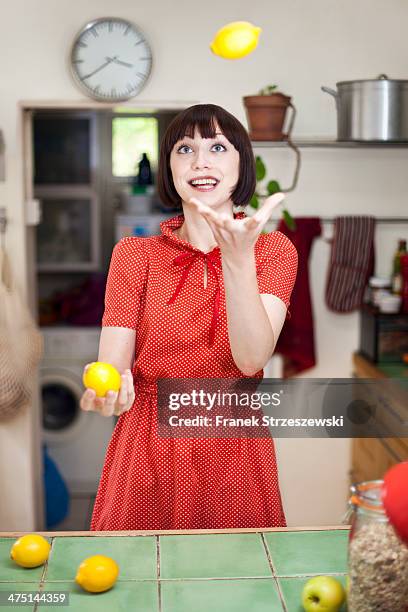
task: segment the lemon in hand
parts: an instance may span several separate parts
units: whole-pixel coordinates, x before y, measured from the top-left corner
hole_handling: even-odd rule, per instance
[[[210,46],[213,53],[225,59],[239,59],[251,53],[257,46],[261,29],[248,22],[242,21],[238,21],[227,24],[217,32]]]
[[[109,557],[102,555],[95,555],[86,559],[79,565],[75,579],[76,582],[85,590],[96,593],[105,591],[111,588],[115,583],[119,573],[119,566],[114,560]]]
[[[29,568],[33,568],[44,564],[48,558],[51,546],[45,538],[36,534],[27,534],[17,539],[14,543],[10,551],[10,558],[22,567]]]
[[[93,389],[98,397],[104,397],[109,390],[118,391],[121,385],[121,376],[117,369],[109,363],[99,362],[93,362],[83,375],[83,383],[85,387]]]

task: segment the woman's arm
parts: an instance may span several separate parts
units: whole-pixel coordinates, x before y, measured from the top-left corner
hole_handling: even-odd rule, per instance
[[[263,264],[264,270],[258,278],[255,254],[255,245],[273,210],[284,198],[284,194],[276,193],[266,199],[261,209],[251,216],[241,220],[232,218],[225,213],[218,213],[195,197],[188,201],[206,220],[212,231],[222,254],[222,260],[229,338],[232,355],[237,366],[244,374],[251,376],[263,368],[272,355],[286,316],[289,286],[282,274],[284,271],[289,273],[290,295],[296,275],[297,265],[297,253],[290,241],[282,235],[289,249],[284,248],[282,253],[277,257],[273,249],[267,249]],[[282,280],[288,285],[283,293],[281,285]],[[278,296],[276,292],[285,297],[285,301]]]
[[[98,361],[107,362],[114,366],[121,374],[128,369],[132,369],[134,359],[135,351],[136,330],[123,327],[102,327],[100,337],[99,346]]]
[[[262,369],[272,356],[277,341],[285,320],[287,308],[285,304],[279,297],[272,295],[260,295],[256,276],[255,255],[253,251],[253,257],[240,259],[233,259],[223,258],[223,270],[229,339],[232,355],[237,366],[245,375],[250,376]]]

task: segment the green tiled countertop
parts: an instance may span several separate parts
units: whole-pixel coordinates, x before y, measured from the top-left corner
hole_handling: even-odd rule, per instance
[[[134,609],[140,612],[281,612],[302,612],[301,591],[308,578],[315,575],[331,575],[338,578],[344,585],[347,571],[347,558],[348,526],[325,528],[285,528],[183,531],[121,532],[40,532],[51,542],[51,552],[47,563],[40,568],[27,569],[17,566],[9,557],[10,548],[15,539],[24,533],[0,533],[0,591],[62,591],[69,592],[69,607],[37,604],[24,606],[24,610],[63,610],[89,612],[109,610],[113,612]],[[97,553],[111,557],[119,564],[120,574],[114,587],[105,593],[91,594],[84,591],[75,582],[76,569],[82,560]],[[0,606],[1,611],[16,610],[16,606]]]

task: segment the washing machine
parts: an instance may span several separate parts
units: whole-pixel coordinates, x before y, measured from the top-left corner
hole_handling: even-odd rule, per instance
[[[105,417],[93,411],[83,411],[78,404],[84,390],[82,375],[85,364],[97,360],[99,344],[100,328],[88,327],[69,327],[41,328],[44,339],[44,353],[40,368],[40,378],[42,405],[42,440],[45,444],[51,457],[64,479],[71,493],[92,494],[96,492],[102,469],[106,450],[118,417]]]

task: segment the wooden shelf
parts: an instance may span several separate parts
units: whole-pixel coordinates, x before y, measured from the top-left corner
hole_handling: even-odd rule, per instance
[[[404,142],[357,141],[337,141],[336,139],[314,138],[303,138],[292,140],[294,145],[300,148],[384,148],[408,148],[408,141]],[[253,148],[279,148],[288,146],[288,141],[251,141]]]

